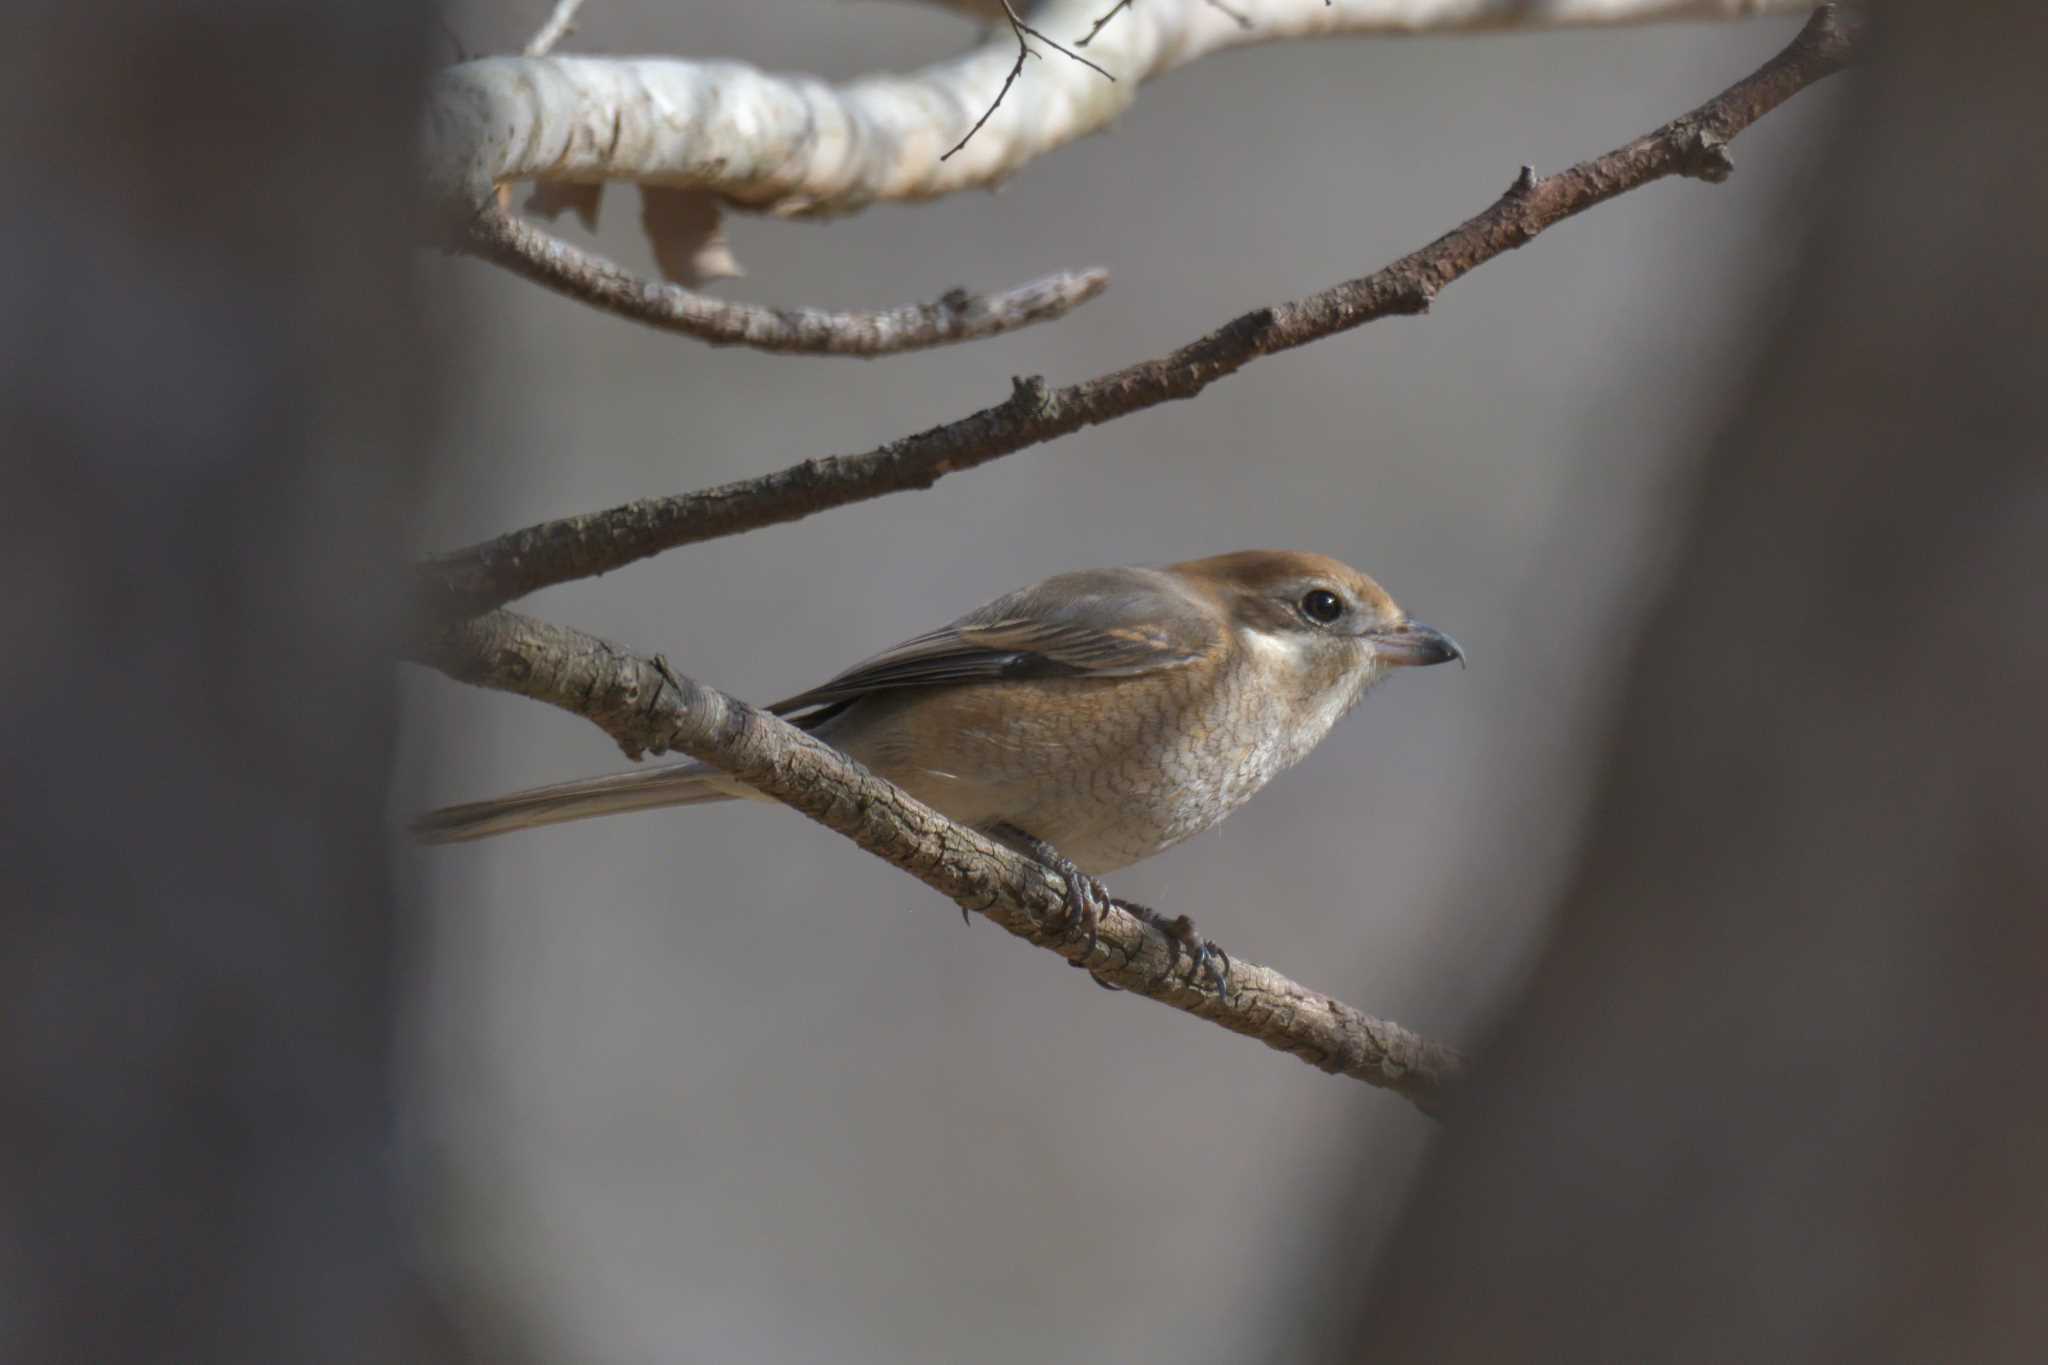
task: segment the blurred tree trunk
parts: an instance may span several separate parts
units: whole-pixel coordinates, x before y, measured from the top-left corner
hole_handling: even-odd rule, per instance
[[[1606,785],[1553,944],[1451,1115],[1438,1161],[1394,1242],[1345,1354],[1375,1361],[2048,1360],[2048,1090],[2040,1054],[2048,1036],[2048,356],[2048,81],[2048,8],[1973,1],[1888,8],[1836,168],[1835,203],[1752,393],[1709,455],[1693,491],[1688,536],[1613,723]]]
[[[8,762],[0,871],[0,1103],[0,1353],[9,1361],[394,1361],[414,1355],[416,1330],[396,1196],[390,1058],[397,941],[383,808],[394,720],[391,642],[404,492],[425,464],[432,366],[408,303],[408,175],[417,80],[432,55],[431,9],[390,0],[252,5],[200,0],[114,7],[32,0],[9,7],[0,76],[9,195],[0,215],[5,457],[1,459],[0,746]]]

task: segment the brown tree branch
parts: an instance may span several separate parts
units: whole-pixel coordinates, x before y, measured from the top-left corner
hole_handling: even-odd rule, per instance
[[[1544,178],[1525,171],[1493,205],[1426,246],[1370,275],[1288,303],[1255,310],[1168,355],[1058,390],[1037,379],[1019,380],[1009,401],[861,454],[812,459],[768,475],[687,494],[637,501],[605,511],[546,522],[435,558],[421,568],[428,597],[443,611],[466,613],[490,609],[547,586],[597,575],[676,547],[805,517],[821,510],[929,485],[944,476],[1164,402],[1188,398],[1251,362],[1396,314],[1420,314],[1443,288],[1491,259],[1525,244],[1550,226],[1633,189],[1676,174],[1718,183],[1730,173],[1725,145],[1792,95],[1843,68],[1856,50],[1858,21],[1839,6],[1823,5],[1786,48],[1753,74],[1681,117],[1602,156]]]
[[[1064,883],[1043,866],[951,821],[815,738],[781,720],[674,672],[661,658],[643,659],[590,635],[500,610],[447,626],[421,642],[415,658],[457,680],[545,702],[595,722],[633,758],[674,750],[714,765],[900,868],[967,909],[1089,970],[1100,980],[1213,1022],[1323,1069],[1395,1091],[1428,1112],[1465,1066],[1459,1054],[1249,962],[1233,960],[1227,998],[1186,985],[1189,963],[1177,961],[1166,937],[1119,909],[1105,913],[1092,955],[1079,936],[1063,933]]]
[[[1132,3],[1132,0],[1114,0],[1111,8],[1096,18],[1092,23],[1088,33],[1076,41],[1076,47],[1085,47],[1096,37],[1107,24]]]
[[[575,246],[492,203],[479,213],[469,226],[463,250],[579,301],[647,325],[689,335],[716,345],[740,345],[769,352],[877,356],[979,339],[1058,317],[1102,292],[1109,278],[1104,270],[1057,273],[995,295],[975,295],[955,289],[935,302],[870,313],[835,312],[803,307],[772,307],[720,299],[671,283],[642,277],[607,259]]]

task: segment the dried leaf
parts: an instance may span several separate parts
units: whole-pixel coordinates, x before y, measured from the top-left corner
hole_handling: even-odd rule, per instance
[[[573,211],[586,230],[594,231],[597,225],[601,199],[604,187],[602,183],[583,183],[544,180],[534,182],[532,190],[524,206],[527,212],[537,214],[552,220],[565,211]]]
[[[732,254],[723,225],[721,203],[716,195],[707,191],[642,186],[642,225],[649,239],[658,268],[666,279],[690,288],[710,280],[740,276],[745,273]]]

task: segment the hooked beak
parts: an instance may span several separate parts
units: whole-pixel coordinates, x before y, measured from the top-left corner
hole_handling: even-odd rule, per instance
[[[1407,621],[1397,626],[1367,636],[1372,642],[1377,656],[1390,666],[1429,666],[1456,660],[1463,666],[1465,659],[1464,652],[1454,639],[1440,631],[1418,622]]]

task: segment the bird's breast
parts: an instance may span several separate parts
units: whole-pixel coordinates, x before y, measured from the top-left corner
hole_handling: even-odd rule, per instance
[[[820,735],[951,818],[978,827],[1009,823],[1053,844],[1086,871],[1100,874],[1137,862],[1217,823],[1320,740],[1343,709],[1307,713],[1248,664],[1234,667],[1191,667],[1121,678],[1038,679],[872,695],[832,722]]]

